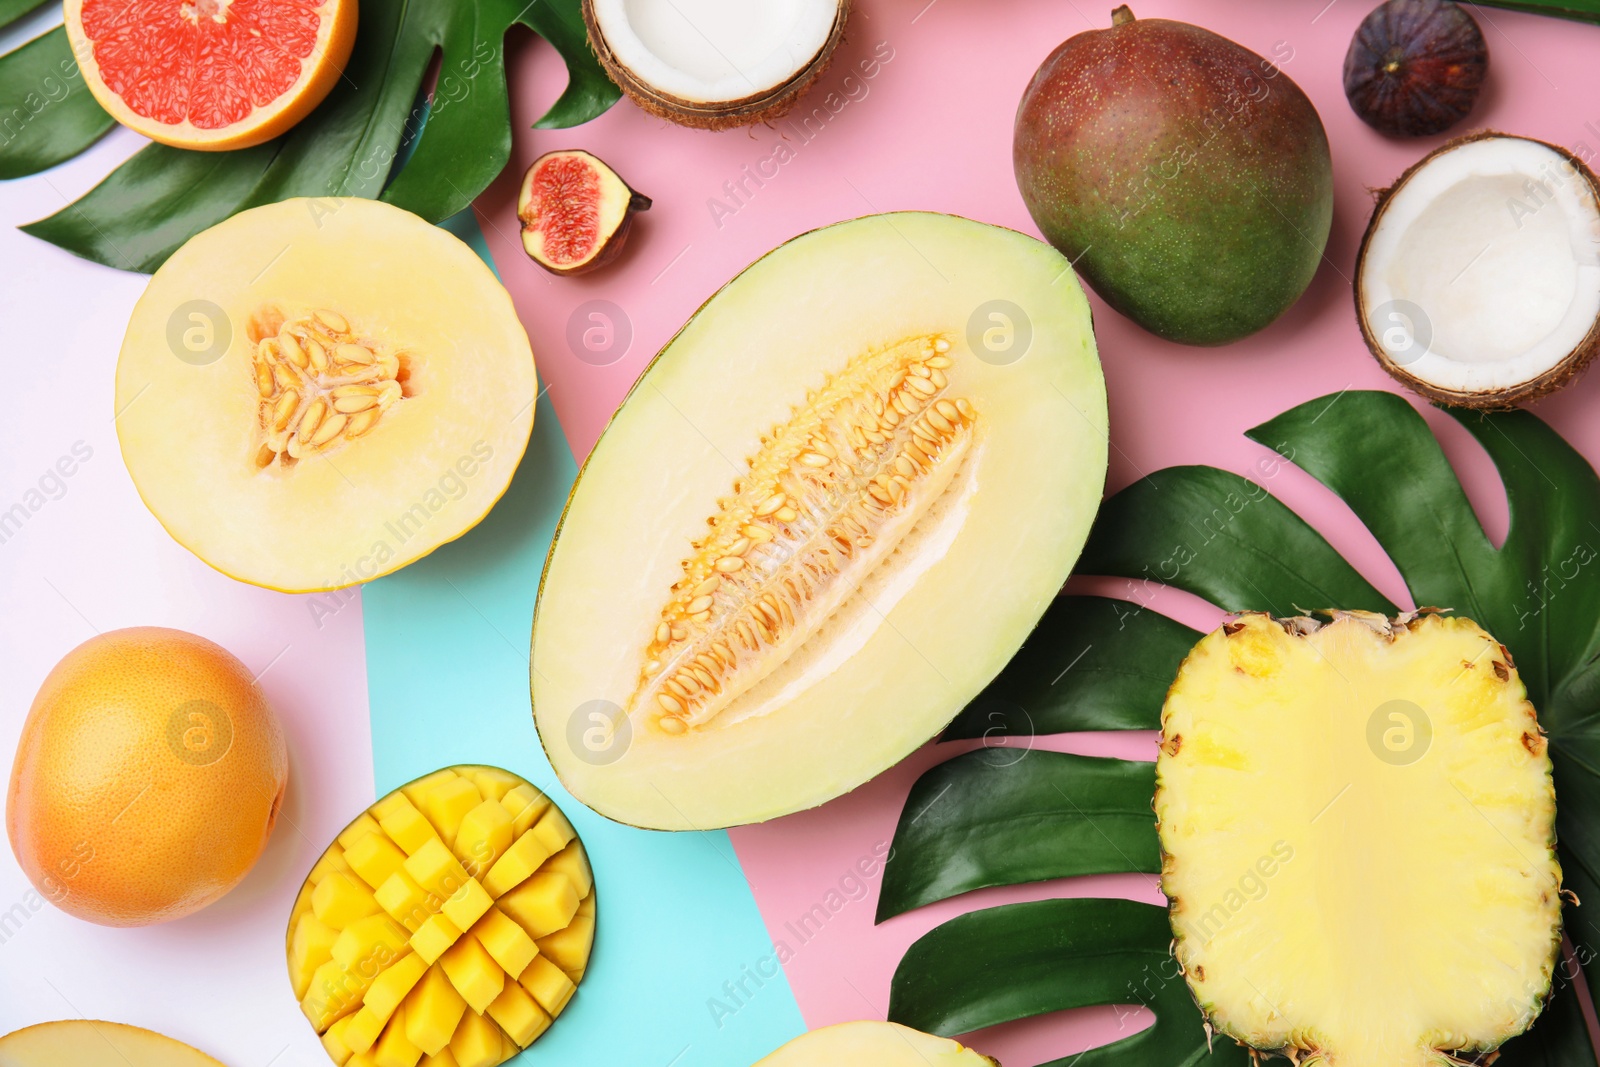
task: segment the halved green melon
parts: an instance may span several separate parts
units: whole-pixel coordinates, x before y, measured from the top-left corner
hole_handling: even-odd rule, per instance
[[[934,1036],[893,1023],[870,1021],[860,1021],[834,1025],[811,1031],[791,1041],[757,1063],[754,1067],[998,1067],[997,1061],[967,1048],[952,1040]]]
[[[508,295],[485,263],[465,243],[409,212],[374,200],[293,199],[245,211],[189,239],[155,274],[132,314],[116,370],[116,424],[126,466],[144,502],[174,538],[210,565],[233,577],[290,593],[341,588],[391,572],[474,527],[506,489],[530,438],[537,387],[532,352]]]
[[[1011,658],[1070,573],[1099,502],[1106,472],[1106,404],[1088,306],[1068,263],[1047,245],[1011,231],[937,213],[899,213],[849,221],[799,236],[745,270],[699,310],[639,379],[581,470],[548,559],[535,617],[531,670],[535,720],[552,764],[573,795],[614,820],[661,830],[718,827],[764,820],[826,802],[896,763],[947,723]]]

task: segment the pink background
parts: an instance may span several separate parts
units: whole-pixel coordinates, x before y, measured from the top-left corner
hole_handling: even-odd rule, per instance
[[[835,64],[801,106],[808,114],[831,90],[848,101],[809,141],[788,124],[714,134],[675,128],[623,103],[595,122],[570,132],[528,129],[563,85],[560,64],[541,41],[514,50],[513,165],[478,202],[480,221],[531,337],[555,407],[580,459],[644,364],[703,300],[751,260],[798,232],[849,217],[903,208],[951,212],[1036,234],[1011,177],[1011,126],[1017,100],[1037,64],[1065,36],[1109,24],[1110,0],[860,0]],[[1350,302],[1354,252],[1372,207],[1369,188],[1384,186],[1441,139],[1389,142],[1358,122],[1342,97],[1342,55],[1370,0],[1140,0],[1136,15],[1191,20],[1272,56],[1317,104],[1332,143],[1337,187],[1334,229],[1321,270],[1301,303],[1265,332],[1222,350],[1190,349],[1158,341],[1095,301],[1098,338],[1111,393],[1111,491],[1165,465],[1203,462],[1257,477],[1261,452],[1241,431],[1301,401],[1342,390],[1393,387],[1361,344]],[[985,891],[872,926],[877,890],[834,915],[820,935],[801,946],[785,926],[805,914],[861,860],[890,840],[908,788],[922,770],[960,750],[930,747],[867,786],[818,810],[734,832],[733,839],[773,937],[797,950],[786,971],[808,1025],[885,1015],[892,969],[911,940],[945,919],[975,907],[1055,895],[1124,895],[1159,901],[1153,877],[1085,878],[1012,891]],[[1460,131],[1483,126],[1600,150],[1600,29],[1475,7],[1492,52],[1491,77],[1478,108]],[[621,262],[589,278],[557,279],[529,264],[519,248],[515,210],[516,181],[537,154],[569,146],[595,151],[656,203],[638,222]],[[977,1047],[1010,1063],[1035,1062],[1115,1038],[1141,1023],[1106,1009],[1067,1013],[976,1035]],[[1408,602],[1399,578],[1353,515],[1305,475],[1286,467],[1269,482],[1271,490],[1313,521],[1397,603]],[[596,298],[616,303],[631,325],[632,343],[617,362],[603,367],[580,359],[565,340],[573,309]],[[1449,419],[1429,412],[1496,539],[1504,535],[1504,503],[1484,456]],[[1600,388],[1594,375],[1535,409],[1592,459],[1600,456],[1600,426],[1581,414]],[[1048,747],[1137,758],[1153,757],[1149,734],[1052,738]],[[1214,611],[1173,593],[1161,607],[1195,626],[1212,622]],[[745,167],[770,176],[734,201],[723,185],[743,179]],[[778,145],[787,137],[793,156],[777,167]],[[879,67],[871,79],[859,67],[877,52]]]

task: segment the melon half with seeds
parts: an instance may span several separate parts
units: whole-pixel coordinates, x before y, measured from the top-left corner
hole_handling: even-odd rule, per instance
[[[531,667],[535,721],[554,768],[574,795],[606,816],[645,828],[690,829],[756,822],[823,803],[887,769],[943,727],[1010,659],[1069,575],[1099,503],[1106,473],[1106,398],[1086,301],[1066,259],[1045,244],[1011,231],[941,214],[903,213],[858,219],[801,235],[749,267],[704,305],[643,373],[581,470],[549,556],[536,611]]]
[[[338,589],[394,571],[474,527],[507,488],[531,433],[537,389],[533,355],[508,295],[487,265],[462,240],[406,211],[376,201],[353,199],[293,199],[243,212],[189,240],[157,271],[133,312],[116,371],[116,423],[125,463],[144,502],[173,536],[211,566],[244,581],[292,593]]]

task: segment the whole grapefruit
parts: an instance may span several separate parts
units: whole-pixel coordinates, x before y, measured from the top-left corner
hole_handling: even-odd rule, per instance
[[[237,885],[257,860],[273,828],[287,785],[287,753],[283,731],[260,686],[240,660],[213,642],[181,630],[138,626],[94,637],[67,654],[46,677],[26,718],[12,770],[6,811],[9,842],[25,874],[43,897],[76,917],[109,926],[145,925],[183,917],[211,903]]]

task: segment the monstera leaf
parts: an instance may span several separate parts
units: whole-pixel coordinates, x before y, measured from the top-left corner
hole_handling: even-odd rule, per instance
[[[588,48],[578,0],[434,0],[409,3],[363,0],[354,50],[339,84],[313,113],[286,134],[261,146],[229,152],[195,152],[153,144],[142,149],[76,203],[23,229],[85,258],[128,270],[152,271],[189,237],[245,208],[294,197],[381,197],[436,222],[461,210],[496,177],[509,159],[511,137],[504,54],[504,40],[512,24],[524,24],[551,42],[568,67],[569,82],[563,94],[535,126],[567,128],[603,113],[619,96]],[[55,165],[83,150],[114,124],[86,89],[63,30],[58,27],[0,58],[0,177],[17,177]],[[40,5],[40,0],[0,0],[0,27]],[[436,54],[440,62],[429,105],[420,109],[416,101]]]
[[[1536,14],[1541,14],[1587,22],[1600,23],[1600,0],[1477,0],[1481,5]]]
[[[1574,949],[1536,1026],[1504,1046],[1497,1067],[1595,1067],[1572,966],[1579,963],[1591,989],[1600,976],[1600,767],[1600,480],[1584,459],[1538,418],[1522,411],[1487,415],[1450,411],[1485,448],[1501,475],[1511,512],[1508,537],[1498,549],[1489,541],[1432,432],[1406,400],[1383,392],[1348,392],[1304,404],[1249,432],[1251,438],[1309,473],[1343,499],[1379,542],[1403,577],[1414,604],[1447,607],[1478,622],[1510,648],[1548,737],[1557,793],[1559,850],[1565,886],[1589,907],[1567,906],[1566,931]],[[1132,902],[1075,898],[1004,906],[962,916],[930,931],[908,951],[893,978],[890,1018],[949,1035],[1064,1008],[1098,1004],[1142,1004],[1157,1015],[1155,1028],[1056,1064],[1083,1067],[1218,1067],[1243,1061],[1232,1041],[1207,1042],[1201,1018],[1168,954],[1171,932],[1162,909]],[[987,746],[932,768],[914,785],[900,820],[880,896],[878,920],[974,889],[1094,873],[1159,871],[1159,850],[1150,802],[1155,778],[1151,764]],[[1230,611],[1262,610],[1284,616],[1324,607],[1398,610],[1309,525],[1256,482],[1208,466],[1160,470],[1106,501],[1079,565],[1079,572],[1174,586]],[[1058,599],[1017,657],[952,726],[945,739],[1158,727],[1165,690],[1199,634],[1130,600],[1066,595]]]

